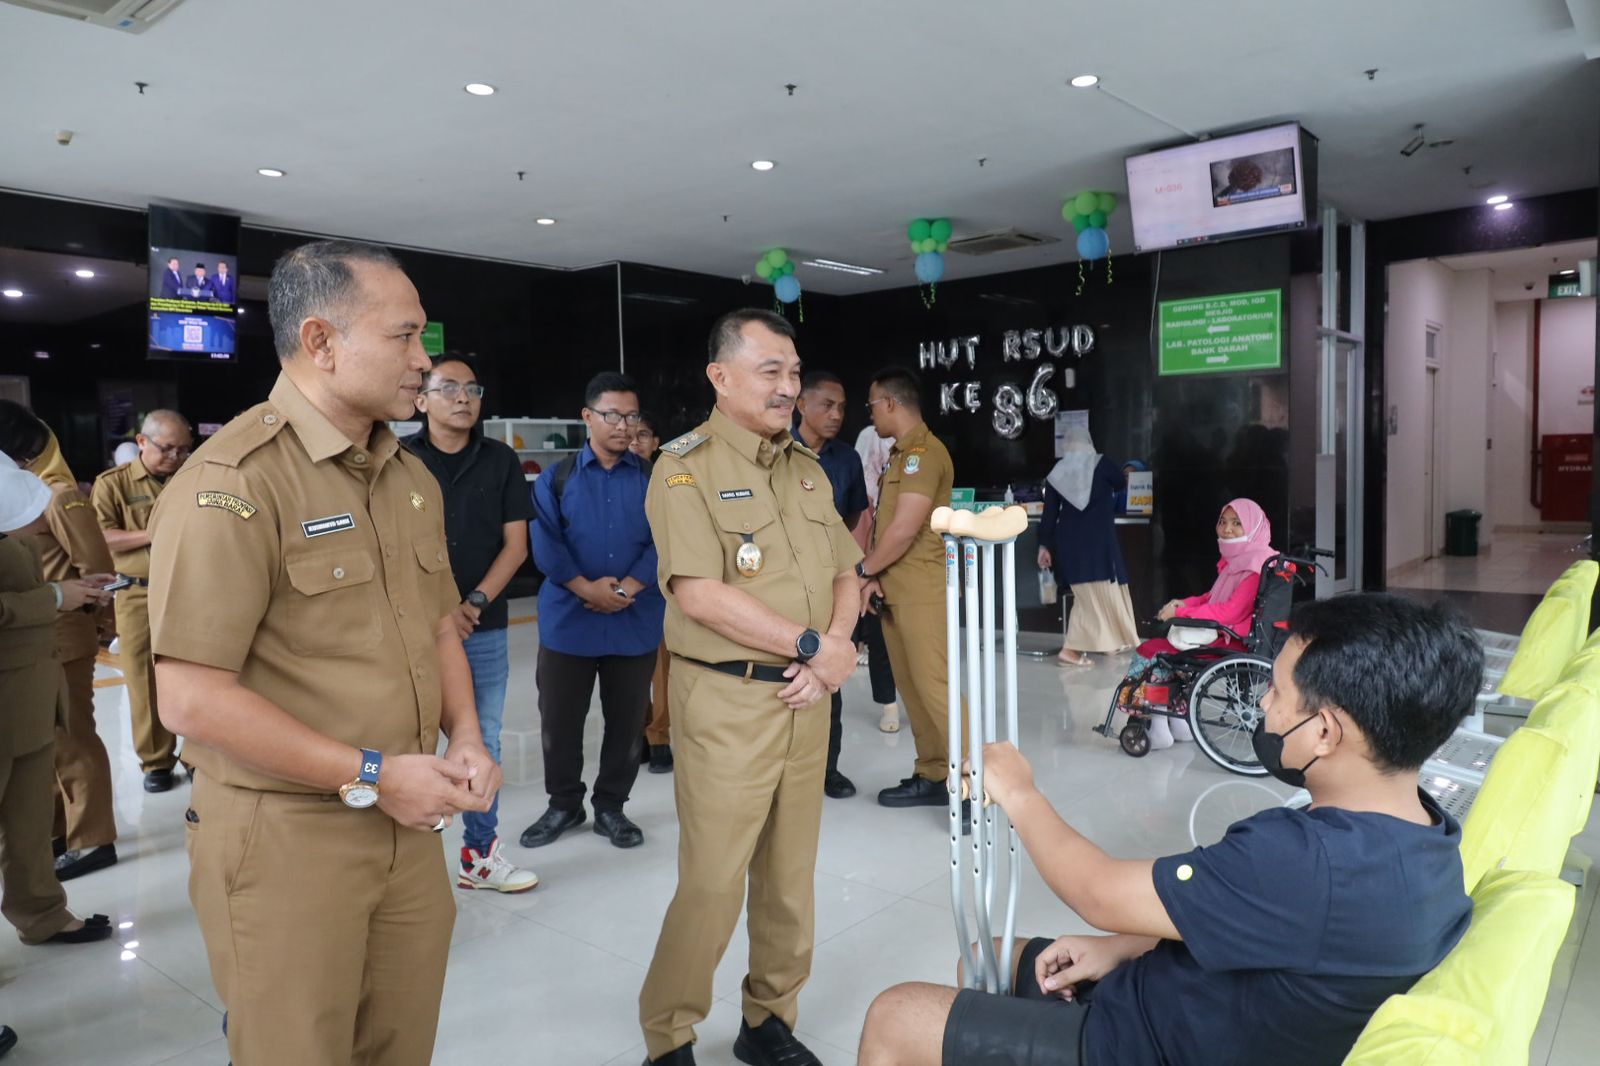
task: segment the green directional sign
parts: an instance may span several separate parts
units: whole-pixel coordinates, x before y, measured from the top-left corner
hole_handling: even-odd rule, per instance
[[[1164,302],[1159,303],[1159,375],[1173,375],[1278,369],[1282,364],[1282,290],[1273,289]]]
[[[445,351],[443,327],[442,322],[428,321],[424,326],[421,337],[422,345],[425,353],[431,356],[443,355]]]

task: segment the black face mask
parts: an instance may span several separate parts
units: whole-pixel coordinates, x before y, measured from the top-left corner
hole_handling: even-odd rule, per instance
[[[1282,756],[1286,737],[1317,717],[1314,713],[1282,735],[1267,731],[1265,727],[1265,715],[1258,721],[1252,735],[1252,745],[1258,760],[1271,776],[1293,787],[1303,788],[1305,784],[1305,773],[1321,756],[1315,758],[1299,769],[1287,768],[1282,764]]]

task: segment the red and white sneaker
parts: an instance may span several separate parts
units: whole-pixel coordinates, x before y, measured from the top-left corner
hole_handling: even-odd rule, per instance
[[[522,893],[538,886],[539,878],[533,871],[517,867],[504,858],[500,843],[496,837],[486,854],[467,847],[461,848],[460,868],[456,887],[468,889],[488,889],[506,893]]]

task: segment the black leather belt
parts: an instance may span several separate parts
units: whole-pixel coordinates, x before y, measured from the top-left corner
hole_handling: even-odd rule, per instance
[[[786,666],[740,661],[713,663],[703,661],[684,656],[678,656],[688,662],[712,670],[744,679],[770,683],[787,683],[793,679],[785,677]]]
[[[149,587],[149,579],[136,577],[123,574],[117,574],[118,578],[127,580],[131,585],[139,587]]]

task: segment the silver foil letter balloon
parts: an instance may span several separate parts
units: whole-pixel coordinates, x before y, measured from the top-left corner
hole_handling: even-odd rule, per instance
[[[995,433],[1005,439],[1016,439],[1022,435],[1025,423],[1022,413],[1023,397],[1021,391],[1014,385],[1008,383],[998,386],[994,394],[993,403],[992,423]]]
[[[1027,411],[1034,419],[1045,420],[1053,418],[1058,408],[1058,400],[1054,392],[1044,385],[1055,372],[1055,365],[1046,363],[1037,369],[1027,393]]]

